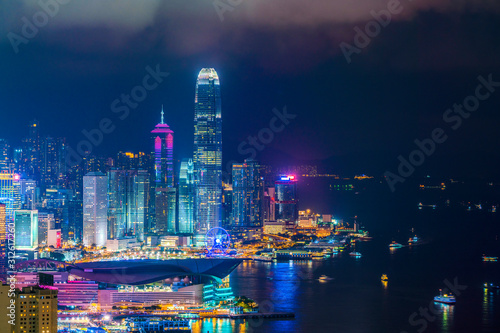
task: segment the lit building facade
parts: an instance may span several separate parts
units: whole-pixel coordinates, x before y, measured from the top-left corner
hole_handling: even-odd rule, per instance
[[[64,178],[64,175],[66,171],[66,142],[64,138],[45,137],[43,140],[41,145],[42,149],[42,158],[40,166],[41,179],[41,183],[43,187],[60,184]]]
[[[143,152],[136,153],[128,152],[118,152],[116,160],[116,168],[123,170],[133,170],[138,169],[147,170],[149,169],[150,155]]]
[[[215,282],[206,284],[203,287],[203,303],[206,305],[213,306],[218,305],[222,303],[231,301],[235,299],[230,283],[229,275],[222,280],[220,284]]]
[[[216,227],[221,225],[222,189],[222,131],[221,98],[220,82],[217,72],[212,68],[203,68],[200,72],[197,79],[195,97],[194,136],[194,152],[193,157],[195,177],[195,228],[197,232],[203,232],[211,228]]]
[[[11,171],[10,168],[10,161],[11,163],[10,156],[10,146],[7,141],[8,140],[2,139],[0,139],[0,172],[7,172]]]
[[[38,213],[38,244],[41,245],[46,245],[47,243],[48,231],[52,229],[55,229],[55,218],[53,213],[47,211],[43,211],[41,209]]]
[[[20,197],[22,209],[35,209],[35,204],[37,200],[37,184],[35,180],[27,179],[20,179],[19,184],[20,182]]]
[[[62,232],[62,237],[64,241],[74,241],[78,243],[81,243],[83,239],[83,201],[76,198],[72,198],[68,203],[68,223],[66,229],[63,225]]]
[[[181,163],[179,176],[178,193],[178,213],[179,233],[193,233],[194,201],[194,165],[192,159],[184,159]]]
[[[154,169],[155,173],[154,177],[156,185],[160,187],[174,187],[174,176],[173,153],[174,132],[170,128],[164,121],[164,113],[162,107],[161,116],[161,122],[155,126],[155,129],[151,131],[153,137],[154,147]]]
[[[57,333],[57,305],[58,301],[57,297],[58,291],[47,288],[42,288],[37,286],[25,287],[20,290],[16,290],[14,298],[7,297],[8,290],[9,286],[0,286],[0,293],[3,301],[9,302],[9,298],[15,300],[14,307],[15,314],[14,325],[4,324],[2,328],[2,332],[28,333]]]
[[[0,173],[0,203],[4,203],[6,206],[6,217],[8,221],[12,221],[14,216],[14,211],[21,208],[20,185],[20,175],[13,173]]]
[[[176,224],[176,200],[177,192],[175,188],[156,187],[155,192],[155,206],[156,230],[158,235],[172,234],[176,233],[177,229]]]
[[[144,226],[147,218],[149,197],[149,173],[144,170],[112,170],[108,172],[108,239],[119,239],[128,236],[134,236],[141,242],[144,238]]]
[[[1,203],[0,204],[0,247],[4,245],[6,242],[6,232],[7,228],[6,221],[6,205]]]
[[[233,164],[232,169],[232,210],[231,227],[262,227],[263,184],[263,180],[261,176],[259,162],[250,159],[241,164]]]
[[[232,200],[233,192],[232,183],[223,183],[222,206],[222,227],[225,228],[229,228],[231,227],[232,215],[232,204],[233,204]]]
[[[15,210],[14,213],[15,237],[15,250],[35,250],[38,246],[38,210]]]
[[[98,172],[92,172],[83,177],[83,242],[84,246],[90,246],[94,244],[97,246],[102,247],[106,245],[107,235],[107,186],[108,180],[105,174]]]
[[[293,222],[297,221],[298,217],[297,185],[297,181],[295,176],[290,175],[288,176],[281,176],[275,183],[275,217],[277,221]]]

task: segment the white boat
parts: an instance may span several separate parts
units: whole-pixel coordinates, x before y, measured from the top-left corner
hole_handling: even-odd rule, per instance
[[[455,304],[456,302],[455,296],[451,294],[443,294],[441,288],[440,290],[440,295],[434,297],[434,301],[437,302],[447,304]]]
[[[361,253],[357,252],[350,252],[349,255],[352,256],[357,257],[361,257],[362,255]]]

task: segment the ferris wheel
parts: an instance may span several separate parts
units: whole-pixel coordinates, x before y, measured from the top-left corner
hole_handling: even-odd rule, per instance
[[[207,232],[205,241],[207,250],[209,255],[221,255],[225,254],[228,249],[230,245],[230,236],[224,228],[216,227],[211,229]]]

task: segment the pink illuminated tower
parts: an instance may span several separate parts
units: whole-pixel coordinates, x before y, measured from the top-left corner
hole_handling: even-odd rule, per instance
[[[155,126],[155,129],[151,131],[154,142],[154,174],[155,172],[154,180],[157,187],[174,187],[173,146],[173,135],[174,133],[164,121],[164,113],[162,105],[161,118],[161,122]]]

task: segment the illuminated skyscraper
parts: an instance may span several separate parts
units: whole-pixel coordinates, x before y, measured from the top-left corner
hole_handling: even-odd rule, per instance
[[[14,213],[15,237],[15,249],[20,250],[33,250],[38,247],[38,210],[16,210]]]
[[[28,177],[32,178],[39,181],[40,180],[41,162],[41,145],[39,133],[39,125],[37,120],[30,121],[29,130],[29,136],[23,140],[23,149],[22,165],[21,170],[26,173]]]
[[[149,188],[149,175],[147,171],[143,170],[111,170],[108,174],[108,239],[119,239],[128,236],[134,236],[141,242],[144,238],[144,227],[147,215],[148,208]]]
[[[108,180],[105,174],[98,172],[91,172],[83,177],[83,244],[86,246],[90,246],[94,244],[100,247],[106,246],[107,234],[107,186]]]
[[[195,100],[194,131],[194,152],[193,156],[195,180],[195,215],[196,231],[203,232],[211,228],[221,225],[222,179],[222,128],[220,83],[219,78],[216,72],[213,68],[203,68],[199,73],[196,85]]]
[[[41,174],[41,183],[43,187],[51,185],[55,185],[62,182],[66,169],[66,143],[64,138],[60,138],[46,137],[43,141],[42,145],[41,164],[40,168]]]
[[[230,228],[232,224],[232,207],[233,203],[232,200],[233,192],[232,183],[227,183],[223,182],[222,206],[222,227],[225,228]]]
[[[155,129],[150,133],[153,135],[154,147],[154,157],[155,185],[162,187],[173,187],[174,185],[173,147],[174,133],[164,121],[164,114],[162,106],[161,117],[161,122],[155,126]]]
[[[37,199],[37,190],[36,181],[29,179],[20,179],[19,184],[20,182],[20,197],[22,209],[26,209],[30,210],[35,208],[35,203]]]
[[[155,190],[155,208],[156,230],[158,234],[162,235],[169,234],[173,234],[177,232],[176,223],[176,199],[177,193],[176,188],[168,187],[157,187]]]
[[[262,209],[263,187],[263,182],[260,171],[260,167],[259,162],[249,159],[242,164],[233,164],[232,169],[232,210],[231,227],[258,227],[262,226]]]
[[[290,222],[294,222],[298,219],[297,190],[297,184],[296,177],[292,175],[287,176],[281,176],[275,183],[275,214],[276,220],[281,221]]]
[[[147,170],[149,169],[150,155],[143,152],[136,153],[128,152],[122,152],[120,151],[117,155],[116,161],[116,165],[115,165],[117,169],[126,170],[134,170],[138,169]]]
[[[38,241],[39,245],[47,245],[47,239],[48,231],[52,229],[55,229],[55,217],[53,212],[46,211],[40,210],[38,213]]]
[[[194,187],[194,167],[192,159],[183,159],[181,163],[180,169],[178,191],[179,193],[178,198],[179,205],[178,209],[179,233],[193,233]]]
[[[78,242],[76,243],[81,243],[83,238],[83,201],[75,197],[68,202],[68,223],[67,228],[62,227],[62,237],[64,241],[72,240]]]
[[[10,173],[0,173],[0,203],[4,203],[6,206],[6,215],[7,221],[13,221],[14,211],[21,208],[20,183],[20,177],[18,174]]]
[[[6,140],[4,139],[0,139],[0,172],[7,172],[11,171],[10,168],[10,146]]]
[[[176,190],[174,187],[173,138],[174,133],[164,121],[164,112],[162,107],[160,123],[156,125],[154,130],[151,132],[153,140],[153,174],[150,194],[153,199],[150,208],[154,211],[148,215],[150,219],[149,224],[153,225],[155,230],[161,234],[170,233],[175,233],[176,229]],[[151,220],[155,220],[153,224]]]

